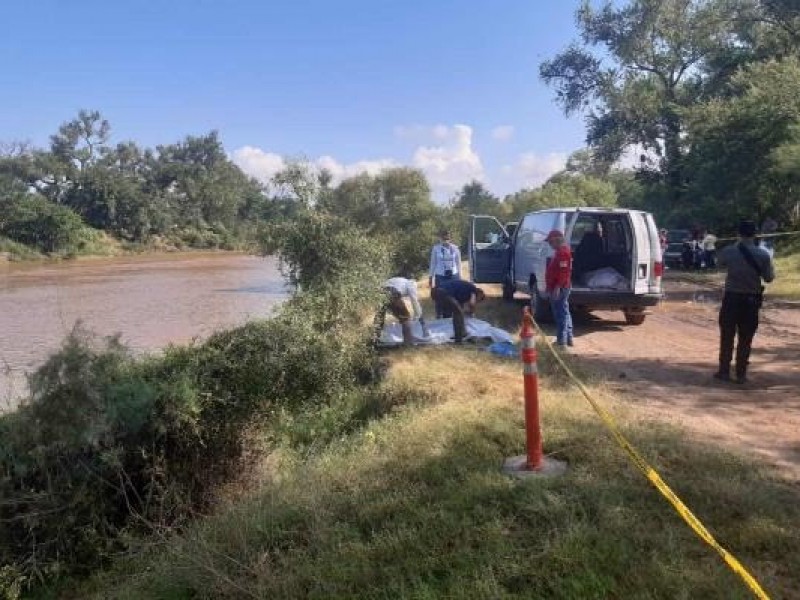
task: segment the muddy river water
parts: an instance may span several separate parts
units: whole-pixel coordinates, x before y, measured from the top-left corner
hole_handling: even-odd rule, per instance
[[[243,323],[249,319],[266,316],[287,295],[275,259],[232,254],[186,254],[141,256],[35,265],[0,262],[0,412],[26,391],[26,373],[43,363],[49,354],[56,350],[78,320],[99,335],[121,334],[123,341],[137,352],[155,351],[167,345],[205,337],[214,331]]]

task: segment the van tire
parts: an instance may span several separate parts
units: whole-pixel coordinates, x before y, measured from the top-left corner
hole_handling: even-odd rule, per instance
[[[644,312],[635,311],[625,311],[624,313],[626,324],[634,326],[643,325],[646,316]]]
[[[538,323],[549,323],[553,321],[553,316],[549,300],[545,299],[539,294],[537,289],[534,288],[534,290],[531,296],[531,308],[534,320]]]
[[[503,300],[509,302],[514,300],[514,292],[515,292],[513,284],[507,280],[504,280],[502,287],[502,296]]]

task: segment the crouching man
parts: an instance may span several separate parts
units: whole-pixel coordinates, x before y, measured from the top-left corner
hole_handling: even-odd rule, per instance
[[[403,344],[407,346],[412,344],[415,339],[413,335],[411,320],[412,316],[403,298],[409,298],[413,311],[413,318],[420,321],[424,332],[426,328],[424,322],[422,309],[419,302],[417,286],[415,281],[400,277],[395,277],[384,282],[383,289],[387,296],[386,301],[376,317],[376,333],[378,337],[383,328],[386,312],[390,312],[400,323],[403,337]]]
[[[485,298],[484,292],[472,283],[464,280],[453,279],[439,283],[432,291],[433,300],[446,311],[452,311],[454,334],[456,343],[461,343],[466,336],[465,315],[473,316],[477,302],[482,302]]]

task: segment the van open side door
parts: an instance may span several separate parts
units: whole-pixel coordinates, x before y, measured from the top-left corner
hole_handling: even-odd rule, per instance
[[[471,215],[470,220],[468,246],[468,254],[471,280],[475,283],[503,283],[507,277],[510,264],[511,246],[509,237],[503,225],[494,217],[481,215]]]

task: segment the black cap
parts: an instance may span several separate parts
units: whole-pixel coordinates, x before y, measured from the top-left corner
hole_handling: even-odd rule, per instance
[[[738,232],[740,236],[745,237],[754,237],[757,231],[757,228],[755,222],[751,220],[742,220],[739,224]]]

